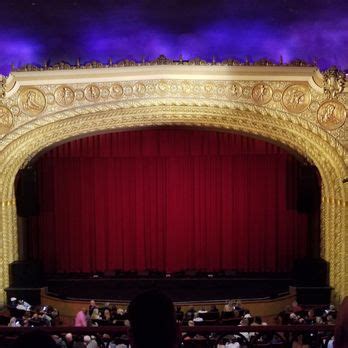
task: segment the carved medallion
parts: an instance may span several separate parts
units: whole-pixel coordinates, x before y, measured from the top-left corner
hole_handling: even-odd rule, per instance
[[[310,93],[307,86],[303,85],[296,84],[287,87],[284,92],[282,97],[282,101],[284,106],[289,112],[298,113],[303,112],[307,108],[310,103],[311,99]]]
[[[13,122],[13,116],[10,110],[6,107],[1,105],[0,108],[0,134],[2,134],[6,133],[12,128]]]
[[[159,81],[157,85],[157,87],[158,91],[162,94],[165,94],[169,92],[170,88],[169,84],[165,81]]]
[[[20,94],[18,99],[18,103],[21,110],[25,113],[31,116],[36,116],[42,112],[45,108],[46,104],[46,100],[44,95],[39,89],[35,88],[30,88],[23,90]]]
[[[113,84],[110,89],[110,95],[112,98],[117,99],[121,98],[123,94],[123,89],[121,85],[119,84]]]
[[[242,93],[242,87],[237,83],[231,83],[233,84],[229,84],[226,88],[226,91],[227,97],[234,99],[236,99],[240,97]]]
[[[84,93],[87,100],[93,102],[98,100],[100,96],[100,90],[98,86],[93,84],[90,84],[85,88]]]
[[[272,88],[267,84],[260,83],[260,84],[255,85],[252,90],[252,98],[256,104],[261,105],[267,104],[272,98]]]
[[[75,94],[72,88],[71,88],[67,86],[61,86],[57,88],[54,94],[56,102],[61,106],[68,106],[72,104],[74,102],[75,98]]]
[[[141,96],[145,95],[146,90],[146,86],[142,83],[138,83],[140,82],[136,83],[133,87],[133,91],[136,96]]]
[[[318,110],[317,115],[317,119],[320,125],[324,128],[328,130],[333,130],[338,128],[342,126],[346,119],[346,110],[343,104],[339,102],[335,101],[329,101],[322,103]]]

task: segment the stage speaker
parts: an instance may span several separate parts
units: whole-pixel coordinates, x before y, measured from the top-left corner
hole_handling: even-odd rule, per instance
[[[304,259],[299,259],[295,261],[294,266],[294,278],[296,286],[315,286],[324,287],[328,285],[329,274],[329,270],[328,263],[324,260],[320,258],[302,258]]]
[[[331,288],[329,287],[298,287],[297,286],[296,291],[297,302],[302,305],[321,305],[330,304],[331,300]]]
[[[16,200],[17,212],[18,216],[25,217],[33,216],[38,215],[39,211],[38,197],[37,180],[37,173],[35,169],[31,167],[26,167],[28,168],[23,169],[18,172],[18,180],[16,186]]]
[[[9,269],[10,285],[11,288],[34,288],[42,286],[42,273],[43,275],[42,268],[40,262],[34,261],[15,261],[9,265]]]
[[[299,174],[298,185],[297,208],[299,212],[308,213],[315,211],[320,208],[320,187],[317,174],[316,167],[308,165],[304,165],[300,167]]]

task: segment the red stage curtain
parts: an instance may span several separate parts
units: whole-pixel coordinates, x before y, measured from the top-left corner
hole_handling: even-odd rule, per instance
[[[97,135],[63,144],[44,154],[37,162],[39,180],[41,212],[39,216],[30,218],[31,236],[29,243],[31,256],[42,260],[47,272],[92,272],[116,269],[129,270],[141,270],[150,269],[171,272],[188,269],[212,271],[232,269],[251,272],[281,272],[290,270],[294,259],[304,256],[307,242],[307,215],[296,211],[296,173],[299,162],[283,149],[269,143],[239,135],[207,131],[170,128]]]

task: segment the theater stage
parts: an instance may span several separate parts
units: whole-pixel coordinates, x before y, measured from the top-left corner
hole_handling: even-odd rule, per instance
[[[289,287],[292,283],[291,278],[179,278],[109,278],[93,278],[47,279],[47,294],[56,297],[63,299],[90,299],[120,301],[128,301],[139,293],[148,289],[155,288],[159,289],[167,293],[175,302],[210,301],[220,301],[233,298],[246,299],[269,299],[279,297],[289,293]]]

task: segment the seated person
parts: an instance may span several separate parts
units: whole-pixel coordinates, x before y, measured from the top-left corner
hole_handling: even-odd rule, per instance
[[[57,348],[56,342],[54,340],[48,333],[37,330],[33,330],[35,331],[30,331],[23,334],[18,337],[15,342],[13,346],[13,348]]]
[[[195,310],[193,306],[192,305],[186,313],[185,316],[185,321],[189,321],[194,319],[196,311]]]
[[[91,300],[89,306],[88,310],[89,316],[92,316],[93,311],[95,308],[99,308],[98,307],[96,304],[95,300]]]
[[[176,309],[176,313],[175,311],[176,316],[176,320],[180,322],[182,322],[184,318],[184,313],[181,309],[181,306],[177,306]]]

